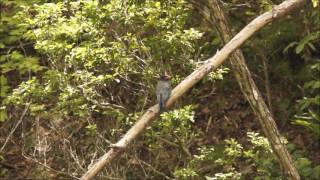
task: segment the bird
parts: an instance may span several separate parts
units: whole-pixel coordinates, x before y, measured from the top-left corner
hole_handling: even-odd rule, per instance
[[[170,83],[170,79],[171,77],[165,73],[164,74],[160,76],[156,86],[156,91],[157,101],[159,105],[160,111],[160,112],[164,111],[166,103],[169,98],[171,94],[172,88]]]

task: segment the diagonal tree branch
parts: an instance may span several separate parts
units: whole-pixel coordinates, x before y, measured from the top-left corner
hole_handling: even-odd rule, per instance
[[[287,0],[279,5],[274,7],[274,9],[263,14],[259,16],[251,22],[244,28],[219,51],[212,57],[207,60],[207,62],[196,70],[186,78],[178,85],[175,88],[172,92],[172,95],[165,106],[170,107],[176,100],[186,92],[212,70],[220,66],[226,59],[229,55],[239,47],[249,38],[257,31],[270,22],[274,19],[279,18],[287,14],[292,10],[300,6],[304,3],[304,0]],[[85,180],[91,179],[97,175],[101,171],[103,167],[112,162],[116,157],[122,153],[129,144],[141,134],[151,121],[156,117],[159,112],[159,106],[155,105],[147,110],[147,111],[125,135],[114,146],[93,165],[89,169],[80,179]],[[253,92],[255,98],[257,93],[258,92]]]

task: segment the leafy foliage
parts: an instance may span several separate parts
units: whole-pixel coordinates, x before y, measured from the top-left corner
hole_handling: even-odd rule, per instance
[[[310,130],[316,135],[319,140],[320,136],[320,94],[319,96],[320,90],[320,81],[319,77],[320,69],[320,57],[312,57],[312,54],[319,51],[319,47],[316,49],[315,43],[319,42],[320,36],[320,28],[315,29],[304,37],[298,42],[289,43],[288,47],[294,47],[296,53],[301,55],[307,60],[312,62],[308,66],[309,73],[311,74],[311,78],[306,82],[304,84],[303,88],[305,93],[303,95],[302,99],[298,100],[296,107],[297,113],[294,118],[293,124],[304,126]],[[319,11],[311,11],[309,16],[314,17],[319,17],[307,22],[311,24],[320,25]]]
[[[17,15],[17,19],[24,19],[20,23],[26,29],[30,29],[23,35],[25,39],[35,41],[35,49],[40,53],[46,56],[49,65],[40,82],[37,77],[34,82],[41,83],[30,89],[24,89],[32,87],[19,86],[8,102],[16,105],[27,103],[27,98],[36,101],[31,94],[20,94],[26,91],[41,91],[37,99],[42,98],[42,102],[35,102],[44,106],[43,98],[50,97],[57,100],[49,102],[53,114],[59,113],[64,116],[73,114],[79,117],[88,117],[95,113],[103,114],[107,108],[114,108],[105,104],[110,104],[114,96],[119,97],[130,92],[131,98],[140,98],[146,92],[130,89],[123,91],[123,87],[130,87],[133,81],[138,82],[139,88],[150,87],[154,82],[154,76],[166,70],[171,71],[169,67],[175,66],[170,62],[174,56],[178,65],[193,67],[187,60],[196,49],[192,42],[200,38],[203,34],[192,28],[184,30],[184,23],[188,13],[188,9],[183,1],[167,2],[155,2],[147,1],[143,3],[133,1],[124,5],[122,1],[115,0],[108,3],[99,3],[95,1],[84,1],[47,3],[27,7]],[[11,58],[10,64],[6,63],[2,67],[3,72],[8,72],[19,64],[21,74],[30,69],[36,72],[43,69],[37,66],[36,58],[28,59],[30,66],[20,62],[22,55],[15,51],[11,54],[4,57]],[[13,100],[16,95],[21,95],[20,99]],[[171,66],[163,66],[159,69],[164,62]]]
[[[147,133],[145,141],[150,149],[155,153],[164,154],[171,153],[173,152],[166,152],[168,153],[163,152],[163,147],[169,146],[170,147],[176,147],[178,155],[177,158],[181,156],[186,156],[184,155],[190,156],[190,152],[189,152],[188,148],[190,144],[194,138],[198,137],[199,134],[192,132],[192,125],[194,122],[194,106],[188,104],[188,106],[161,114],[161,121],[156,122],[156,123]]]
[[[0,97],[1,101],[0,116],[0,122],[4,121],[8,118],[7,113],[7,108],[4,103],[5,98],[7,97],[9,92],[12,88],[10,81],[15,78],[4,75],[10,73],[15,73],[17,77],[23,76],[27,74],[35,73],[44,69],[45,67],[41,66],[39,62],[39,57],[29,53],[28,49],[32,43],[25,41],[22,37],[22,35],[27,32],[26,27],[21,25],[19,19],[14,16],[17,12],[21,11],[21,6],[27,6],[33,3],[37,2],[41,2],[40,0],[22,1],[9,1],[5,0],[1,2],[0,35],[0,62],[1,84],[0,82],[1,92]]]
[[[225,140],[224,146],[206,146],[199,148],[199,153],[192,158],[187,165],[186,168],[180,168],[175,171],[175,176],[178,178],[187,179],[191,177],[203,178],[216,180],[229,179],[253,179],[257,180],[262,179],[281,179],[280,168],[267,139],[254,132],[247,132],[247,139],[250,144],[246,148],[233,138]],[[319,166],[313,166],[311,162],[308,158],[304,157],[302,152],[297,151],[294,155],[296,165],[300,174],[306,179],[315,179],[319,178]],[[290,143],[288,146],[292,146]]]
[[[113,124],[104,135],[113,139],[122,134],[132,125],[142,110],[154,102],[154,85],[156,81],[156,76],[166,71],[173,76],[177,83],[180,77],[190,73],[196,66],[191,60],[198,47],[194,44],[204,35],[199,30],[186,24],[188,18],[191,11],[186,2],[181,0],[173,1],[130,1],[124,2],[119,0],[103,1],[88,0],[90,1],[53,1],[49,3],[36,2],[14,4],[18,10],[10,11],[11,19],[2,18],[2,22],[13,23],[12,29],[5,30],[14,35],[16,39],[6,40],[1,46],[9,47],[10,43],[17,44],[16,48],[3,51],[0,60],[1,72],[6,75],[1,77],[1,85],[6,88],[1,89],[2,106],[1,111],[1,122],[8,118],[6,111],[13,109],[19,110],[27,104],[29,105],[28,118],[28,126],[30,133],[27,138],[32,141],[25,144],[27,153],[37,151],[38,141],[34,138],[43,129],[41,123],[46,122],[65,132],[75,122],[85,127],[84,132],[86,138],[82,141],[78,141],[78,151],[85,151],[80,147],[86,147],[99,142],[93,139],[101,133],[98,125],[102,123]],[[177,141],[176,137],[171,137],[175,143],[184,144],[190,136],[191,125],[190,120],[194,117],[191,106],[163,115],[165,120],[161,126],[176,127],[175,132],[179,132],[182,138]],[[12,85],[7,83],[12,72],[28,79],[14,79],[16,84]],[[51,147],[50,153],[60,152],[60,148],[58,144]],[[82,159],[86,159],[94,149],[89,148]],[[28,45],[20,48],[20,42]],[[11,7],[10,3],[6,1],[6,5]],[[52,134],[51,140],[57,138]],[[62,124],[67,124],[65,130]],[[105,148],[109,145],[102,143]],[[8,38],[2,33],[3,38]]]
[[[154,87],[158,75],[166,71],[172,76],[173,87],[216,52],[221,42],[214,28],[206,22],[201,14],[190,1],[178,0],[171,1],[131,0],[127,1],[115,0],[80,0],[52,1],[38,0],[20,1],[2,0],[1,4],[0,33],[0,107],[1,139],[10,138],[0,157],[1,167],[12,160],[12,154],[17,155],[22,164],[37,164],[31,167],[32,172],[28,179],[66,179],[79,177],[90,163],[94,162],[137,121],[147,107],[155,103]],[[243,132],[242,128],[249,129],[256,128],[257,123],[253,123],[249,109],[240,109],[247,108],[248,104],[244,103],[233,79],[227,76],[230,70],[227,64],[214,72],[210,72],[208,76],[177,102],[175,108],[162,114],[139,140],[134,143],[126,155],[102,173],[112,177],[123,179],[160,179],[165,178],[190,179],[280,179],[280,170],[267,140],[255,132],[248,132],[246,143],[235,137]],[[267,64],[271,82],[276,118],[286,121],[289,113],[296,114],[294,123],[308,128],[317,135],[319,126],[319,83],[316,75],[320,72],[319,59],[319,12],[315,9],[318,5],[314,0],[312,6],[307,6],[298,18],[289,18],[265,28],[242,47],[258,86],[262,86],[262,70],[259,56],[265,54],[270,60]],[[245,2],[238,0],[225,0],[224,4],[230,17],[232,29],[238,30],[255,16],[273,8],[274,1],[265,0]],[[295,146],[292,151],[301,176],[306,179],[319,179],[319,166],[310,160],[308,152],[299,152]],[[17,179],[15,172],[3,167],[0,171],[0,178]],[[298,95],[300,99],[295,109],[290,107]],[[307,82],[300,90],[295,86],[302,82]],[[294,93],[286,93],[276,88],[283,88]],[[13,136],[6,136],[16,127]],[[214,146],[208,145],[212,142],[216,142]],[[22,124],[16,124],[20,118]]]

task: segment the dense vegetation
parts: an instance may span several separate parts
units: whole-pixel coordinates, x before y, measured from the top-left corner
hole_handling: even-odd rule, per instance
[[[86,0],[72,1],[42,0],[16,1],[1,0],[0,50],[0,96],[1,100],[0,117],[0,178],[12,179],[17,178],[46,179],[79,177],[128,130],[146,109],[156,103],[155,90],[158,75],[167,72],[172,76],[171,82],[173,87],[222,47],[221,41],[215,29],[203,18],[202,14],[191,1],[181,0],[168,1],[132,0],[127,1],[115,0]],[[162,114],[132,146],[125,154],[99,175],[104,178],[137,179],[189,179],[281,179],[281,170],[267,140],[263,135],[261,129],[248,104],[242,95],[232,74],[232,70],[226,62],[223,67],[211,73],[176,103],[173,108]],[[320,128],[320,78],[320,19],[319,0],[310,0],[301,10],[266,27],[252,38],[241,48],[256,82],[273,112],[279,128],[301,177],[305,179],[320,179],[320,154],[319,150]],[[270,9],[281,1],[261,0],[257,1],[225,0],[223,4],[233,30],[237,32],[256,16]],[[207,1],[199,1],[205,5]]]

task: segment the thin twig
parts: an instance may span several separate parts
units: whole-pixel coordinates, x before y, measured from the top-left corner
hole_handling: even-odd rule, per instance
[[[261,52],[260,55],[262,59],[263,70],[265,78],[264,81],[265,85],[265,89],[267,98],[267,103],[269,107],[270,112],[273,113],[272,102],[271,92],[270,87],[270,82],[269,78],[268,65],[266,56]]]
[[[175,143],[165,139],[157,135],[156,136],[157,138],[167,144],[176,148],[177,148],[181,147],[179,145]]]
[[[190,157],[193,155],[190,153],[190,152],[184,144],[180,137],[174,133],[173,135],[175,136],[179,143],[180,147],[185,154]]]
[[[151,165],[136,157],[135,157],[139,162],[140,163],[141,163],[147,166],[148,167],[157,174],[165,178],[166,179],[172,179],[165,174],[159,171]]]
[[[0,152],[2,152],[9,140],[17,128],[21,123],[29,108],[30,104],[28,103],[25,107],[25,108],[19,120],[15,126],[11,131],[7,138],[6,139],[6,140],[2,147],[1,148]]]
[[[24,158],[25,158],[34,162],[35,162],[49,170],[54,172],[57,173],[61,174],[66,175],[75,179],[81,179],[77,177],[65,172],[54,169],[53,168],[49,166],[44,164],[44,163],[41,162],[36,159],[30,157],[23,154],[22,154]]]

